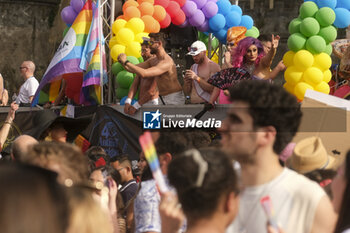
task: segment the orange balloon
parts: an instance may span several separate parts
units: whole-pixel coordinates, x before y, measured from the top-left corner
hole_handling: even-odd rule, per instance
[[[153,33],[158,33],[160,30],[160,23],[158,21],[154,19],[154,29]]]
[[[147,2],[152,4],[153,6],[154,4],[154,0],[138,0],[136,1],[140,4],[144,2]]]
[[[125,19],[124,16],[125,15],[121,15],[117,17],[116,20],[121,19]]]
[[[141,18],[143,21],[145,25],[145,29],[144,31],[148,33],[151,33],[155,31],[156,29],[156,25],[155,25],[157,21],[151,16],[147,15],[143,16]]]
[[[133,0],[129,0],[125,2],[122,8],[123,12],[125,12],[125,11],[129,6],[133,6],[138,7],[139,5],[139,3]]]
[[[126,21],[127,19],[127,21],[134,17],[139,18],[141,17],[141,14],[138,8],[134,6],[130,6],[127,8],[126,9],[124,13],[124,17]]]
[[[157,5],[155,5],[154,8],[153,18],[159,22],[160,22],[165,19],[166,15],[166,11],[163,6]]]
[[[138,8],[140,10],[141,14],[141,16],[148,15],[152,16],[154,12],[154,7],[151,3],[147,2],[144,2],[140,4]]]

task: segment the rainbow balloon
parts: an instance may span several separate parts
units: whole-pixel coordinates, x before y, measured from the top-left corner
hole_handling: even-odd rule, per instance
[[[158,186],[161,193],[167,192],[169,190],[166,184],[163,176],[161,171],[159,162],[155,147],[151,136],[150,132],[145,132],[144,134],[139,137],[139,141],[148,163],[152,172],[152,174]]]

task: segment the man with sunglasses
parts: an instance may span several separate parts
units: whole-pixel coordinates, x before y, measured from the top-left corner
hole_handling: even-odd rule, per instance
[[[148,42],[150,45],[151,53],[156,55],[142,63],[135,65],[127,60],[126,54],[122,53],[118,56],[118,60],[123,66],[127,71],[134,73],[138,75],[140,79],[155,79],[157,83],[158,88],[160,97],[162,104],[166,105],[171,104],[184,104],[185,100],[182,89],[177,77],[177,73],[175,64],[173,60],[167,53],[164,48],[165,42],[163,37],[163,33],[150,33]],[[139,101],[131,106],[130,105],[131,99],[126,101],[125,104],[130,106],[129,108],[129,114],[134,114],[141,106],[149,101],[149,94],[140,93],[142,92],[140,89]],[[155,98],[150,101],[156,101]],[[157,95],[152,96],[152,98]]]
[[[15,102],[21,106],[29,106],[32,101],[37,89],[39,85],[39,84],[35,77],[34,76],[35,68],[35,64],[31,61],[24,61],[19,68],[21,75],[24,79],[25,82],[23,83],[21,87],[18,95]]]
[[[195,41],[191,46],[187,55],[191,55],[195,63],[191,67],[191,69],[186,71],[184,78],[184,85],[183,87],[185,95],[189,97],[190,103],[195,104],[202,103],[210,101],[210,97],[214,87],[206,81],[215,73],[220,71],[220,66],[214,62],[209,59],[206,55],[207,48],[205,44],[201,41]]]

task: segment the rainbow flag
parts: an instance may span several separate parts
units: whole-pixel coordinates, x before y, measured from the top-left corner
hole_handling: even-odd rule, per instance
[[[45,103],[54,101],[58,95],[60,90],[62,80],[57,80],[43,87],[39,94],[39,96],[38,103],[41,104],[45,104]]]
[[[63,75],[71,74],[76,77],[76,73],[82,73],[82,69],[79,67],[82,55],[90,28],[92,19],[92,0],[87,0],[82,9],[76,18],[74,22],[61,43],[49,65],[40,83],[31,105],[34,106],[39,102],[40,91],[48,84],[58,80],[62,79]]]
[[[102,62],[103,83],[107,83],[107,74],[106,61],[103,37],[100,33],[101,25],[99,21],[99,1],[97,1],[95,6],[93,10],[93,16],[92,23],[86,43],[83,52],[82,58],[80,64],[80,68],[84,70],[82,89],[80,97],[80,104],[88,105],[92,105],[101,104],[101,60]],[[103,43],[101,47],[100,41]],[[101,53],[102,55],[102,60],[101,59]]]

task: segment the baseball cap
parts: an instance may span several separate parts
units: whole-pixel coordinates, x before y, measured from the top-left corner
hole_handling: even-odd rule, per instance
[[[186,54],[188,55],[195,56],[199,54],[200,52],[205,51],[207,50],[206,45],[201,41],[194,41],[196,42],[192,43],[191,47],[187,48],[189,49],[189,53]]]

